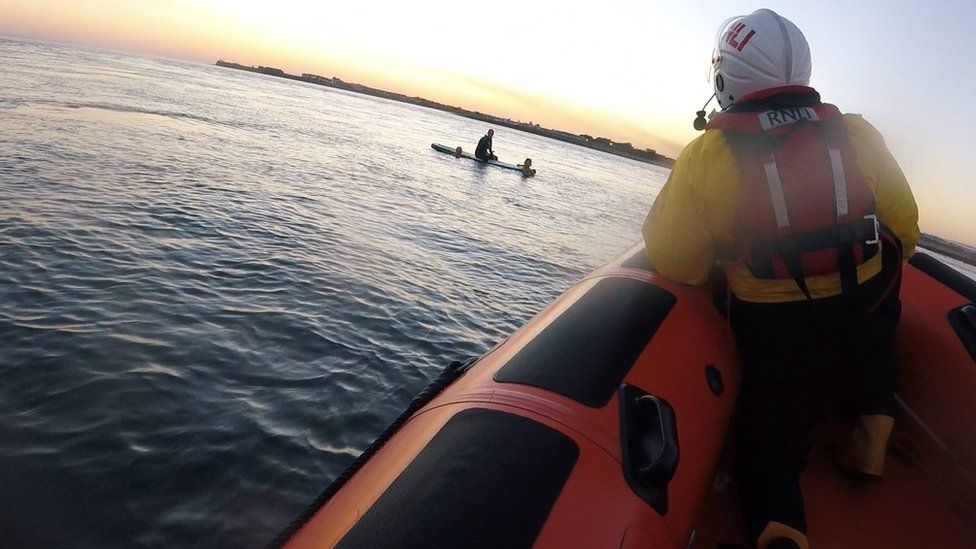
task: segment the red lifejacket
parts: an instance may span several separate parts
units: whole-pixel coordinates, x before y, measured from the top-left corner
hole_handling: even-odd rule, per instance
[[[782,106],[783,102],[752,102],[712,117],[706,128],[721,130],[731,146],[741,174],[741,196],[734,223],[741,261],[759,278],[794,279],[804,294],[810,297],[803,278],[840,272],[843,293],[857,285],[856,267],[878,251],[878,227],[873,193],[859,169],[856,156],[839,110],[833,105],[821,103],[813,89],[802,88],[809,91],[803,106]]]

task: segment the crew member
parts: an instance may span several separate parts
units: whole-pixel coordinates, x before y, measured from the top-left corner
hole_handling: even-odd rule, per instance
[[[917,206],[907,181],[877,130],[858,115],[842,114],[809,86],[811,63],[808,41],[792,22],[765,8],[731,19],[721,26],[712,60],[712,85],[722,111],[710,117],[704,134],[685,147],[644,222],[643,233],[649,259],[659,273],[679,283],[703,285],[717,259],[723,267],[730,287],[730,319],[744,365],[736,437],[739,456],[738,478],[744,511],[760,548],[807,547],[805,515],[798,478],[805,466],[808,441],[821,400],[826,397],[850,415],[853,428],[849,443],[834,455],[839,469],[861,480],[880,481],[895,408],[892,333],[900,315],[899,286],[902,263],[912,254],[919,235]],[[705,125],[701,111],[695,127]]]
[[[494,133],[493,129],[489,129],[486,135],[481,138],[478,143],[475,152],[475,156],[482,161],[493,160],[497,160],[497,156],[493,153],[492,140]]]

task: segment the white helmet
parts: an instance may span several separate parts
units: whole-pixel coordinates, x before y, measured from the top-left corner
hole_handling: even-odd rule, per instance
[[[805,86],[809,84],[811,73],[811,59],[809,46],[802,32],[790,21],[769,9],[759,9],[748,15],[734,17],[728,20],[720,27],[712,59],[711,78],[717,99],[722,109],[726,109],[742,97],[764,89],[794,85]]]

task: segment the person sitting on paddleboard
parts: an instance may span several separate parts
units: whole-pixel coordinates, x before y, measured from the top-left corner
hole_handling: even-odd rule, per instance
[[[532,162],[531,158],[526,158],[524,162],[520,167],[524,176],[530,177],[536,175],[536,170],[531,168]]]
[[[454,158],[460,158],[462,155],[462,147],[458,146],[455,150],[453,154]]]
[[[803,500],[799,482],[822,400],[829,395],[844,408],[854,427],[849,439],[833,453],[837,469],[857,480],[880,481],[896,405],[892,332],[899,321],[901,265],[912,254],[919,236],[918,211],[911,189],[879,132],[859,115],[843,114],[809,86],[811,67],[809,44],[794,23],[765,8],[731,19],[721,26],[712,59],[712,86],[722,110],[706,122],[703,109],[694,125],[707,131],[683,150],[642,226],[648,258],[658,272],[677,283],[704,284],[717,258],[725,271],[730,292],[729,317],[741,356],[743,376],[739,395],[736,444],[739,455],[738,476],[743,512],[760,548],[808,548]]]
[[[492,160],[497,160],[497,156],[493,154],[492,140],[494,133],[493,129],[489,129],[486,135],[482,137],[479,141],[475,151],[475,155],[478,159],[483,161]]]

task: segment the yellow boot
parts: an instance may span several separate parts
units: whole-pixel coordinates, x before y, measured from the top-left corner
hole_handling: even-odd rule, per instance
[[[894,420],[891,416],[879,415],[863,415],[858,418],[858,422],[853,432],[849,445],[840,448],[834,455],[834,463],[841,472],[854,479],[875,484],[880,483],[884,471],[887,446],[894,424]]]
[[[770,521],[760,534],[757,543],[758,549],[810,549],[806,536],[801,532],[785,524],[774,521]]]

